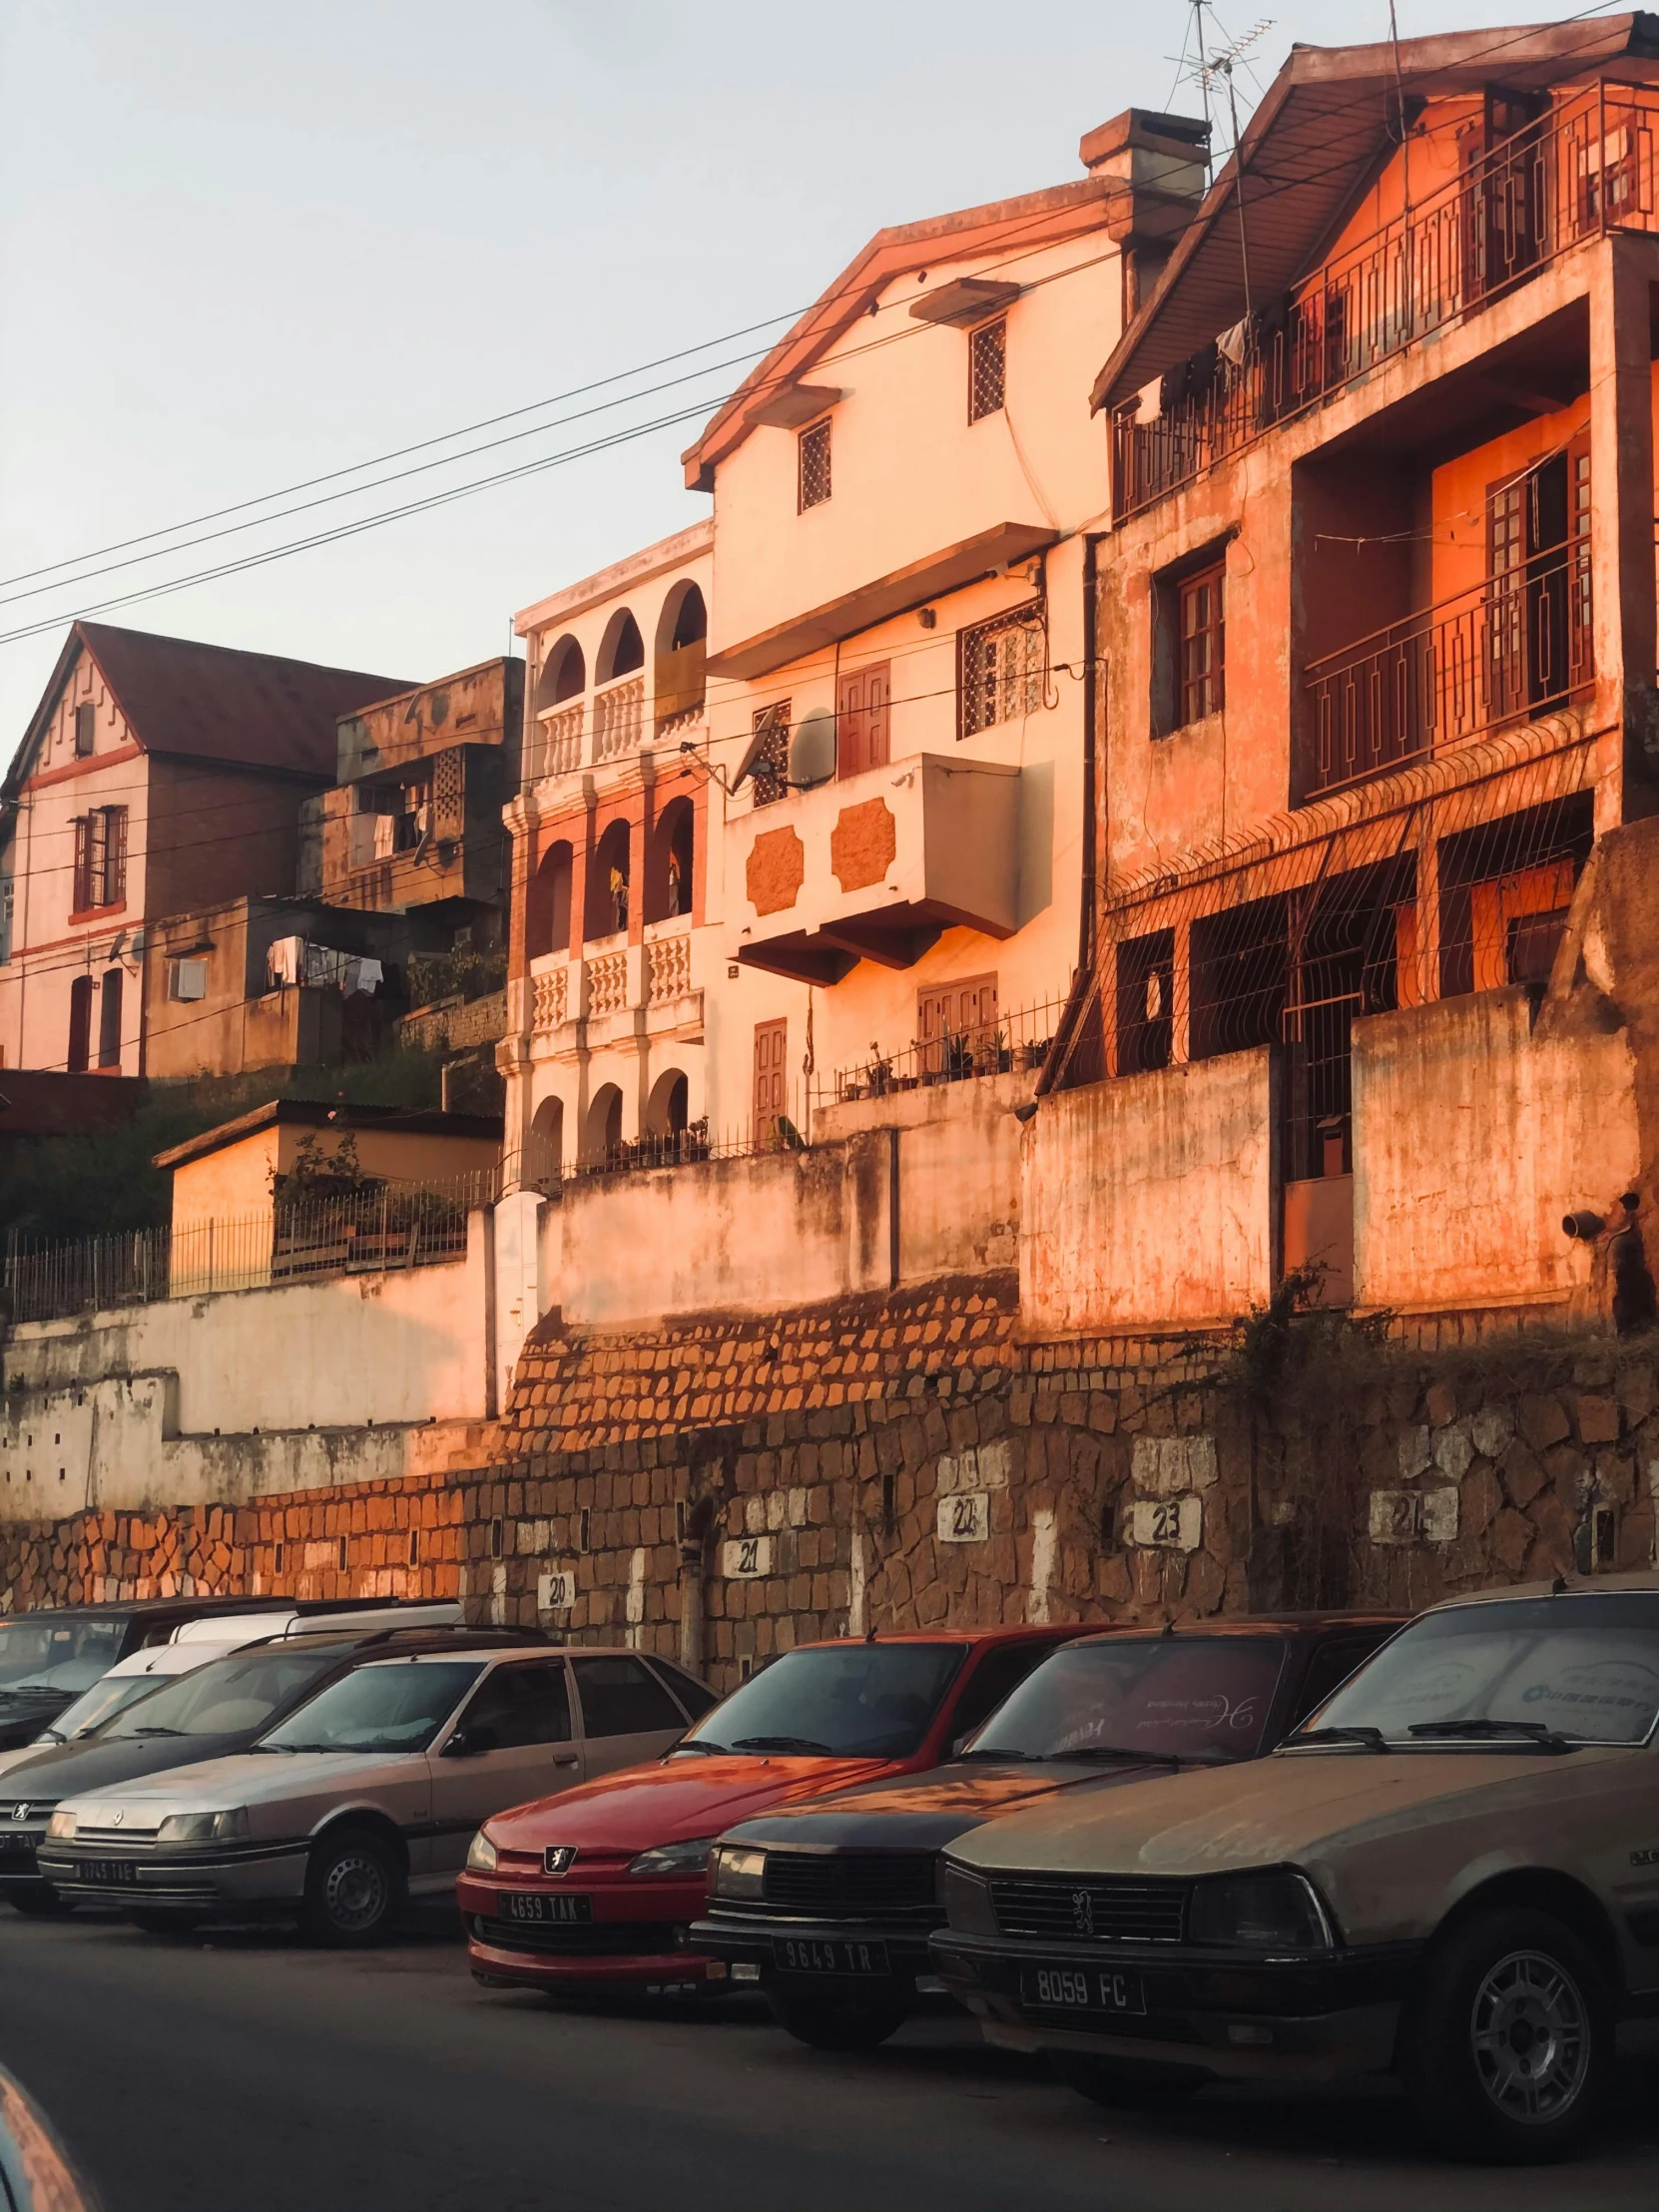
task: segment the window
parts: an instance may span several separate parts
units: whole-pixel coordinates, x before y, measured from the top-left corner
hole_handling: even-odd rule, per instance
[[[66,1060],[66,1067],[69,1072],[86,1072],[89,1068],[92,1002],[94,987],[92,976],[84,974],[73,979],[70,990],[69,1030]]]
[[[181,957],[170,961],[168,967],[168,994],[171,999],[183,1002],[199,1002],[207,996],[208,963],[205,959]]]
[[[75,819],[72,905],[77,913],[119,904],[124,900],[126,885],[127,808],[104,808]]]
[[[95,749],[96,737],[96,707],[90,700],[77,705],[75,709],[74,732],[74,751],[77,758],[84,758],[92,755]]]
[[[968,415],[970,423],[1003,409],[1005,399],[1006,321],[1001,318],[972,330],[969,341],[969,374]]]
[[[754,737],[760,743],[750,768],[756,807],[771,804],[785,797],[788,787],[788,765],[791,722],[791,701],[785,700],[756,711],[753,722]]]
[[[1120,942],[1116,948],[1116,1011],[1117,1073],[1127,1075],[1164,1068],[1170,1062],[1173,1039],[1174,983],[1174,930],[1165,929]]]
[[[690,1717],[697,1720],[719,1702],[717,1695],[693,1676],[673,1663],[659,1657],[653,1657],[650,1663],[654,1671],[665,1679]]]
[[[568,1741],[572,1733],[569,1697],[564,1662],[559,1660],[502,1666],[488,1676],[461,1717],[460,1724],[475,1740],[488,1736],[478,1748],[496,1750]]]
[[[885,663],[845,672],[838,679],[836,707],[836,775],[844,779],[887,764],[890,757],[890,663]]]
[[[831,425],[827,418],[803,432],[798,443],[799,473],[799,509],[803,511],[828,501],[831,495]]]
[[[100,998],[98,1065],[101,1070],[119,1070],[121,1061],[124,974],[119,965],[106,970],[103,977]]]
[[[685,1719],[664,1687],[638,1659],[623,1655],[575,1660],[585,1736],[589,1739],[667,1730],[681,1731]]]
[[[1180,723],[1183,727],[1222,711],[1225,701],[1225,564],[1218,563],[1182,581],[1177,587],[1179,656]]]
[[[1046,645],[1045,611],[1039,608],[1018,610],[960,633],[961,737],[968,737],[979,731],[1039,711],[1043,704]]]
[[[984,1722],[1042,1661],[1053,1654],[1054,1645],[1034,1641],[991,1650],[983,1659],[963,1689],[950,1722],[953,1743],[977,1730]]]
[[[786,1067],[788,1022],[786,1018],[757,1023],[754,1036],[754,1104],[752,1138],[757,1145],[769,1142],[776,1136],[779,1118],[787,1104],[787,1082]]]
[[[0,875],[0,964],[7,964],[11,959],[15,909],[15,881],[11,874]]]
[[[997,1021],[997,980],[994,973],[966,978],[917,990],[917,1043],[920,1049],[920,1071],[925,1078],[957,1080],[978,1073],[997,1073],[1000,1055]]]

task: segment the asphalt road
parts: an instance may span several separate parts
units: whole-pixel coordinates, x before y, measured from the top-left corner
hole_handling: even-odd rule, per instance
[[[318,1952],[277,1931],[160,1942],[112,1921],[26,1922],[0,1907],[0,2057],[42,2101],[111,2212],[967,2212],[1030,2203],[1100,2212],[1223,2204],[1228,2212],[1328,2207],[1511,2212],[1654,2205],[1659,2129],[1653,2071],[1626,2080],[1617,2112],[1586,2155],[1567,2167],[1522,2173],[1451,2168],[1429,2159],[1391,2095],[1282,2101],[1211,2090],[1175,2117],[1102,2113],[1047,2079],[1038,2066],[984,2049],[969,2021],[939,2010],[869,2057],[830,2058],[803,2050],[746,2001],[705,2013],[646,2005],[579,2010],[475,1988],[449,1926],[357,1957]]]

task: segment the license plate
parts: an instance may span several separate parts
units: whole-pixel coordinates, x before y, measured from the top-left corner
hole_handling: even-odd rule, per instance
[[[499,1898],[499,1918],[507,1922],[548,1925],[588,1924],[592,1920],[591,1900],[588,1896],[532,1893],[506,1893]]]
[[[779,1970],[817,1974],[849,1975],[885,1975],[889,1970],[886,1946],[883,1942],[846,1939],[774,1937],[774,1963]]]
[[[1020,1978],[1021,2003],[1028,2008],[1101,2014],[1142,2015],[1146,2012],[1144,1985],[1140,1973],[1096,1965],[1068,1966],[1057,1964],[1024,1969]]]
[[[26,1857],[32,1861],[35,1855],[38,1840],[37,1836],[26,1834],[11,1834],[0,1832],[0,1859],[14,1859]]]
[[[86,1883],[119,1887],[135,1886],[136,1880],[136,1862],[106,1859],[91,1859],[79,1862],[75,1869],[76,1878]]]

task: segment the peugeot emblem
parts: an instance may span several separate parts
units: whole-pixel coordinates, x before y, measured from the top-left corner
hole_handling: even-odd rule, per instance
[[[544,1871],[551,1876],[560,1876],[569,1870],[578,1856],[577,1847],[547,1847],[544,1851]]]
[[[18,1802],[12,1806],[12,1818],[14,1822],[24,1822],[28,1817],[31,1808],[27,1802]]]
[[[1072,1892],[1071,1901],[1076,1933],[1082,1936],[1091,1936],[1095,1934],[1092,1896],[1088,1890],[1079,1889]]]
[[[113,1813],[112,1818],[112,1825],[119,1827],[124,1823],[124,1810],[120,1809],[116,1809]]]

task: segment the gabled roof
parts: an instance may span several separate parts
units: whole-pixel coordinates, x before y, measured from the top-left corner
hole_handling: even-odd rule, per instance
[[[4,797],[20,789],[42,729],[54,711],[66,678],[83,651],[92,657],[140,745],[150,754],[277,771],[332,784],[336,770],[336,719],[411,687],[409,681],[76,620],[5,780]]]
[[[878,232],[749,375],[683,455],[687,488],[712,490],[714,468],[749,436],[755,407],[805,375],[898,276],[1006,246],[1012,256],[1104,226],[1110,205],[1124,194],[1122,183],[1099,175],[1058,187]]]
[[[1510,90],[1537,90],[1616,69],[1621,76],[1650,76],[1659,64],[1659,18],[1645,10],[1561,24],[1462,32],[1401,41],[1397,53],[1389,43],[1342,48],[1295,47],[1243,132],[1239,156],[1225,166],[1144,306],[1109,357],[1092,391],[1094,408],[1124,399],[1199,350],[1247,312],[1237,200],[1242,163],[1252,302],[1259,307],[1284,293],[1313,266],[1396,142],[1398,103],[1473,94],[1492,84]]]

